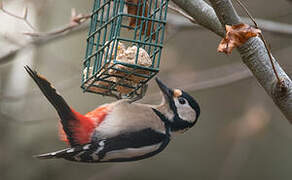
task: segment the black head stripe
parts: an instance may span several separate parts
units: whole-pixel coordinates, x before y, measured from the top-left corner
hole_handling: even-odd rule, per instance
[[[156,114],[163,122],[165,126],[166,131],[166,135],[169,136],[170,136],[170,132],[169,132],[171,128],[170,129],[171,123],[162,113],[157,110],[153,108],[152,107],[153,110]]]
[[[175,122],[171,124],[171,131],[177,131],[184,130],[190,128],[194,125],[194,123],[190,123],[182,120],[181,119],[177,119],[176,121],[175,119]]]
[[[171,121],[168,119],[160,112],[155,109],[153,109],[154,111],[160,118],[165,124],[166,129],[167,129],[171,130],[169,131],[177,131],[192,127],[194,123],[190,123],[182,120],[180,119],[177,113],[177,109],[172,99],[169,103],[170,103],[170,107],[174,113],[174,116],[173,121]],[[169,134],[168,130],[167,130],[167,134],[169,135]]]

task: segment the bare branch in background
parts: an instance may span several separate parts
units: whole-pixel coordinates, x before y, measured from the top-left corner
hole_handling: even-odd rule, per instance
[[[34,37],[43,37],[54,36],[70,31],[86,22],[91,16],[90,14],[77,14],[76,10],[73,8],[71,11],[71,17],[70,22],[69,24],[59,28],[55,30],[53,30],[49,32],[42,32],[25,33],[23,34],[28,35]]]
[[[30,33],[26,33],[30,35],[35,38],[34,39],[21,46],[15,47],[17,48],[12,49],[6,53],[0,55],[0,65],[9,61],[9,58],[12,57],[21,50],[31,47],[33,45],[42,45],[50,42],[57,39],[62,38],[68,35],[88,29],[89,25],[88,21],[86,21],[90,16],[89,14],[85,15],[81,15],[76,13],[72,13],[72,17],[76,17],[76,19],[71,17],[71,22],[73,21],[80,22],[73,25],[70,23],[69,24],[46,33],[36,33],[38,32]],[[265,20],[261,19],[256,19],[262,29],[272,32],[276,32],[278,33],[292,35],[292,25]],[[185,18],[173,14],[169,14],[168,23],[177,26],[184,28],[187,27],[202,27],[192,23],[193,21],[197,22],[194,18],[186,20]],[[205,2],[199,0],[194,4],[195,6],[197,2],[200,6],[196,7],[200,11],[195,14],[204,12],[200,9],[204,7]],[[172,9],[180,14],[179,12],[183,12],[183,14],[187,14],[174,6]],[[203,10],[207,12],[212,12],[212,10]],[[214,29],[219,25],[214,25],[213,29]],[[217,34],[221,35],[221,29]],[[183,16],[187,18],[192,16]],[[245,21],[248,21],[247,18],[244,18]],[[203,21],[203,18],[198,20]],[[175,1],[180,1],[178,0],[172,0]],[[208,5],[209,9],[211,7]],[[222,38],[223,36],[225,34],[222,34]],[[191,22],[187,21],[190,20]],[[212,20],[215,21],[217,20]],[[209,26],[204,26],[207,27]]]
[[[65,36],[71,33],[73,33],[81,31],[86,29],[89,27],[89,23],[87,23],[87,20],[90,19],[91,15],[89,14],[78,14],[75,9],[71,9],[71,16],[69,24],[51,31],[49,32],[35,32],[37,31],[22,33],[24,34],[33,37],[33,39],[29,41],[25,44],[23,45],[19,45],[18,43],[18,46],[12,49],[5,54],[0,55],[0,65],[8,62],[10,57],[12,57],[17,54],[20,50],[31,47],[34,45],[40,45],[45,44],[51,42],[51,41]],[[19,18],[24,20],[30,24],[31,24],[27,19],[27,14],[28,10],[26,10],[23,17],[19,17],[8,12],[8,16],[9,15],[15,18]],[[3,7],[0,3],[0,7],[1,9],[1,6],[3,11]],[[4,10],[4,11],[7,15],[7,11]]]
[[[33,46],[33,45],[37,45],[41,46],[42,45],[47,44],[55,40],[80,32],[88,29],[89,25],[89,23],[85,22],[77,26],[72,27],[66,31],[61,31],[67,28],[69,26],[59,28],[55,30],[51,31],[54,32],[59,32],[59,33],[48,35],[50,36],[38,36],[27,42],[26,44],[22,45],[10,50],[10,51],[5,54],[0,54],[0,65],[6,63],[9,61],[9,57],[13,57],[15,55],[20,51],[26,49],[24,48],[29,48]]]
[[[36,31],[36,29],[28,19],[28,8],[26,7],[24,8],[24,12],[23,16],[19,16],[10,12],[5,9],[4,8],[3,2],[1,0],[0,3],[0,9],[3,13],[12,17],[20,20],[24,22],[32,31]]]
[[[71,30],[79,26],[85,22],[90,18],[91,18],[91,14],[83,14],[79,13],[79,15],[76,11],[76,9],[72,8],[71,12],[71,16],[69,24],[55,30],[53,30],[49,32],[36,32],[36,29],[28,19],[28,10],[27,6],[24,10],[24,14],[23,16],[19,16],[12,13],[4,9],[3,4],[0,4],[0,10],[1,10],[6,14],[17,19],[19,19],[25,22],[33,31],[34,32],[26,32],[22,34],[28,35],[34,37],[35,37],[54,36]]]

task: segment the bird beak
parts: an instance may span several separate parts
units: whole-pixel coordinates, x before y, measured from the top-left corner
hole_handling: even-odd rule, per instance
[[[173,90],[167,87],[160,79],[156,77],[155,79],[161,91],[167,100],[170,100],[173,96]]]

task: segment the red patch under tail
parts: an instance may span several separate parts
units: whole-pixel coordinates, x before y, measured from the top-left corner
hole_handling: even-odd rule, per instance
[[[72,133],[73,139],[80,144],[85,144],[90,142],[91,140],[91,136],[94,130],[105,118],[108,113],[108,107],[106,106],[102,106],[90,112],[85,115],[83,115],[71,109],[73,114],[74,112],[75,119],[71,121],[69,121],[69,128]],[[60,125],[59,132],[60,138],[61,140],[69,143],[67,136],[63,129],[61,122]]]

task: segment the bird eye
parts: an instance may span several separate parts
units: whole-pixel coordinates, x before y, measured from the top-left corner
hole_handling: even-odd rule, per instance
[[[178,98],[179,103],[181,104],[185,104],[186,102],[184,98],[180,97],[181,98]]]

